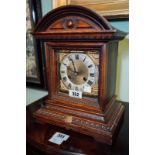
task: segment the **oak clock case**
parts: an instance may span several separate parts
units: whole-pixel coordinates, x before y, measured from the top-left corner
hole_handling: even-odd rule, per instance
[[[46,59],[46,65],[48,89],[48,95],[44,101],[42,107],[32,114],[37,121],[51,124],[66,128],[91,136],[97,140],[108,144],[112,144],[115,134],[118,129],[123,116],[124,106],[116,100],[115,90],[116,80],[116,71],[118,47],[118,42],[125,37],[125,33],[119,31],[111,26],[105,18],[98,15],[89,9],[79,6],[69,6],[64,6],[56,9],[48,13],[37,25],[32,34],[39,40],[45,43]]]

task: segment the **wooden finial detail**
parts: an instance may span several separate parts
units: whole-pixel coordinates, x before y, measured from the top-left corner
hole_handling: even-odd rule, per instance
[[[73,26],[73,21],[72,20],[68,20],[67,23],[67,27],[72,28]]]

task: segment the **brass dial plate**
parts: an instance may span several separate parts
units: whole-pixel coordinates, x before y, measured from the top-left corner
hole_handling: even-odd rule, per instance
[[[98,76],[99,58],[99,52],[94,50],[92,51],[74,51],[64,50],[60,50],[59,53],[59,61],[60,67],[59,71],[60,73],[60,91],[67,92],[71,89],[74,90],[78,90],[83,92],[83,95],[88,96],[93,96],[93,97],[98,95],[98,80],[99,74]],[[91,92],[85,92],[84,89],[85,91],[84,87],[91,87]]]
[[[72,63],[71,62],[67,68],[67,73],[69,80],[73,83],[77,85],[80,85],[85,83],[88,77],[88,69],[86,65],[81,61],[80,60],[76,60],[75,59],[74,64],[76,68],[76,72],[74,71],[74,67]]]

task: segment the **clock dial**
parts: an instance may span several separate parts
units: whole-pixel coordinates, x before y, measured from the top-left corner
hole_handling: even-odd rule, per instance
[[[84,93],[88,93],[88,88],[89,90],[89,91],[95,86],[93,85],[98,85],[98,68],[88,54],[83,53],[78,51],[76,52],[70,51],[70,54],[65,54],[63,58],[61,59],[60,64],[60,68],[61,84],[63,84],[64,85],[66,90],[72,90],[81,91]],[[90,91],[89,93],[91,93]]]

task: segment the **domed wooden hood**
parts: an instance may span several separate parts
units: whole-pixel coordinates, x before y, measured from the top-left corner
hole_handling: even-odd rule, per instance
[[[76,41],[80,40],[87,41],[107,41],[112,39],[115,40],[119,40],[124,38],[125,35],[126,34],[112,27],[108,21],[103,17],[100,16],[91,10],[87,8],[80,6],[66,5],[68,6],[63,6],[55,9],[51,11],[42,18],[36,26],[33,32],[32,33],[37,39],[55,41],[61,40],[70,41]]]

